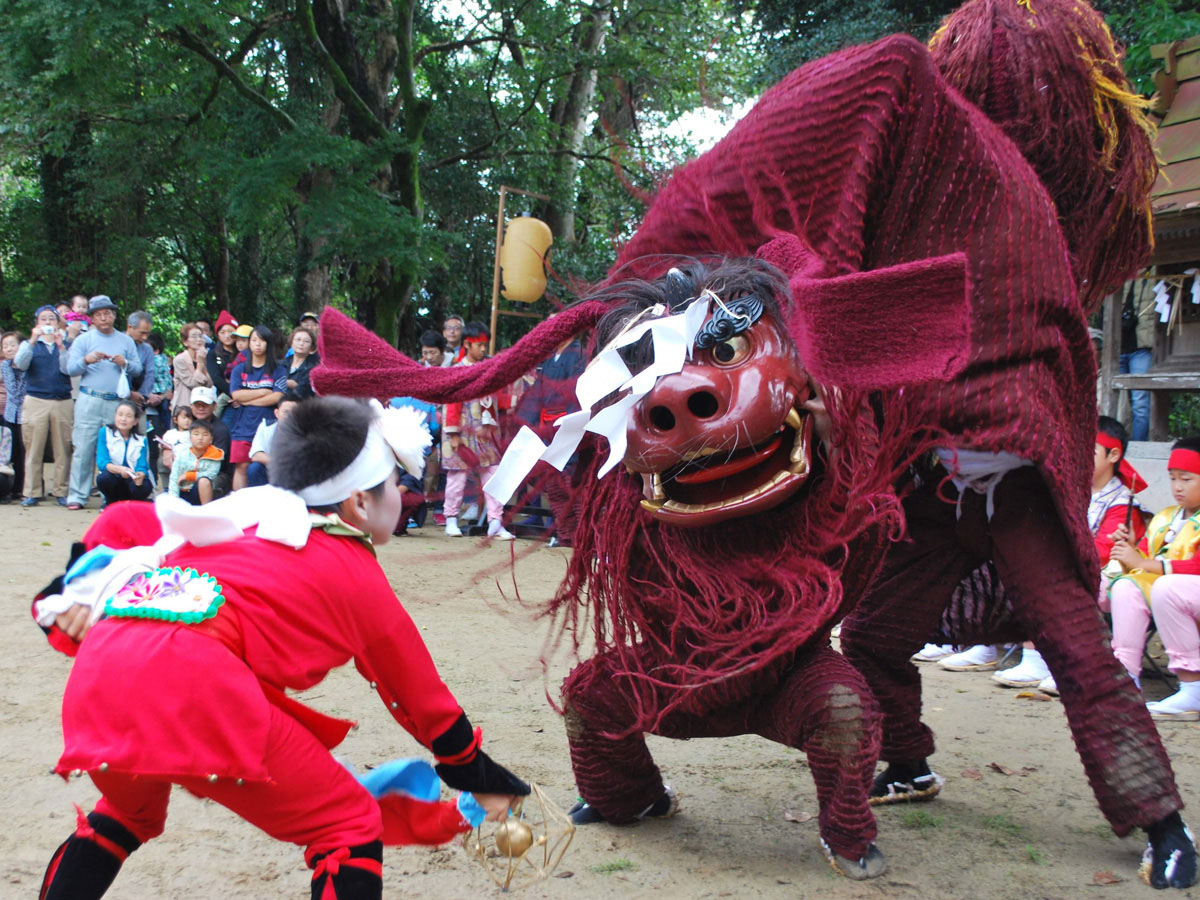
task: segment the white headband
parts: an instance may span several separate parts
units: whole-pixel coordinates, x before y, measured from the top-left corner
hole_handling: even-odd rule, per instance
[[[336,504],[346,499],[356,490],[366,490],[374,487],[390,477],[399,462],[410,474],[420,478],[424,464],[424,450],[432,443],[424,415],[411,408],[385,408],[376,400],[371,400],[371,406],[376,416],[369,428],[364,446],[353,462],[335,476],[296,492],[310,507]]]

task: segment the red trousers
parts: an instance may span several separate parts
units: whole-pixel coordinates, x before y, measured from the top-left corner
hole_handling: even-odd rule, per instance
[[[842,651],[863,674],[881,707],[883,718],[882,759],[889,762],[918,761],[934,753],[933,734],[921,720],[921,675],[908,658],[935,635],[944,610],[960,581],[982,562],[991,559],[1008,594],[1017,621],[1042,654],[1058,686],[1073,738],[1100,807],[1118,835],[1154,822],[1182,807],[1170,764],[1138,690],[1113,655],[1108,632],[1096,604],[1096,584],[1086,582],[1080,572],[1076,548],[1067,537],[1048,489],[1034,467],[1008,472],[995,488],[993,517],[987,521],[985,496],[969,490],[962,497],[961,516],[956,516],[955,488],[947,481],[942,489],[951,503],[937,496],[940,469],[904,501],[908,538],[891,546],[879,577],[841,628]]]
[[[876,823],[867,801],[879,747],[879,713],[859,673],[834,651],[825,648],[804,656],[777,681],[747,699],[697,715],[675,711],[665,716],[654,734],[679,739],[755,734],[805,752],[818,791],[820,834],[835,851],[846,858],[860,859],[876,836]],[[621,688],[628,680],[615,675],[612,656],[601,654],[576,667],[564,684],[568,738],[578,793],[609,822],[627,822],[636,818],[662,795],[665,785],[640,732],[616,740],[609,735],[625,732],[636,719],[628,694]]]
[[[381,839],[383,829],[379,804],[312,734],[293,719],[272,706],[266,761],[272,783],[237,784],[233,779],[222,778],[212,783],[203,777],[164,779],[120,773],[92,771],[91,778],[103,795],[94,810],[116,820],[143,843],[163,832],[172,782],[199,796],[214,800],[273,837],[305,847],[306,862],[316,855]]]

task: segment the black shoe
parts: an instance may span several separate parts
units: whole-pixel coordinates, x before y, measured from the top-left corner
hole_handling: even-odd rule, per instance
[[[678,800],[671,786],[665,785],[663,794],[652,804],[631,820],[613,824],[633,824],[648,818],[671,818],[678,810]],[[608,821],[596,810],[580,798],[568,812],[568,816],[572,823],[577,826],[601,823]]]
[[[1197,850],[1192,833],[1183,822],[1177,811],[1145,829],[1149,839],[1138,871],[1142,880],[1159,890],[1171,887],[1181,889],[1190,887],[1197,882],[1198,872]]]
[[[930,770],[926,760],[921,760],[916,763],[889,763],[885,771],[876,776],[868,798],[869,805],[883,805],[931,800],[940,792],[945,779]]]

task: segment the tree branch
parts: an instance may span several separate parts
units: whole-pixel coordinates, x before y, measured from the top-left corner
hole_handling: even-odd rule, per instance
[[[210,63],[220,75],[230,81],[236,91],[251,102],[265,111],[285,130],[292,131],[297,128],[296,122],[285,112],[277,108],[266,98],[247,85],[230,65],[211,51],[200,38],[180,25],[172,32],[166,33],[167,37],[174,40],[182,46],[196,53]]]
[[[353,87],[343,70],[323,43],[317,31],[310,0],[297,0],[298,19],[302,32],[308,40],[316,56],[318,63],[331,79],[335,93],[347,106],[352,114],[366,125],[376,138],[383,140],[388,137],[388,131]]]
[[[476,46],[488,43],[501,43],[507,45],[511,44],[528,48],[536,48],[540,46],[535,42],[517,39],[503,34],[493,34],[482,37],[435,43],[424,46],[414,54],[414,65],[418,64],[428,55],[435,53],[447,53],[468,47]]]

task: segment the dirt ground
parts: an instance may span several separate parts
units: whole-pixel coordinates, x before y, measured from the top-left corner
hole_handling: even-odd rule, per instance
[[[1121,898],[1153,895],[1135,876],[1143,838],[1115,839],[1094,804],[1058,703],[1021,699],[979,674],[957,674],[926,666],[926,716],[940,739],[934,767],[949,779],[942,797],[929,804],[879,810],[880,842],[891,867],[873,883],[851,883],[832,872],[818,848],[814,788],[800,754],[754,737],[676,742],[650,738],[656,758],[682,800],[678,817],[629,828],[594,826],[579,831],[556,877],[522,891],[529,898],[751,897],[772,898]],[[553,659],[545,675],[540,663],[546,628],[514,601],[509,547],[446,537],[430,527],[382,547],[379,557],[402,601],[420,625],[441,672],[475,723],[484,726],[486,749],[567,807],[575,798],[563,727],[545,698],[569,668],[570,659]],[[35,897],[48,856],[74,826],[73,802],[88,808],[97,795],[86,778],[66,783],[49,773],[61,749],[58,706],[71,661],[50,650],[28,615],[30,597],[63,565],[70,541],[84,532],[96,512],[73,513],[46,505],[30,510],[0,505],[1,571],[8,599],[1,616],[10,643],[1,658],[0,857],[6,861],[0,896]],[[177,791],[165,834],[133,855],[108,895],[116,900],[156,898],[307,898],[309,875],[297,848],[275,842],[216,805]],[[335,673],[304,698],[320,709],[361,722],[336,753],[361,767],[423,752],[389,717],[365,682],[349,667]],[[482,868],[457,845],[445,849],[402,848],[385,851],[385,896],[442,899],[498,895]],[[516,584],[526,604],[548,597],[563,572],[568,551],[517,541]],[[1185,800],[1200,798],[1200,726],[1162,726]],[[1149,698],[1168,693],[1160,682],[1148,681]]]

